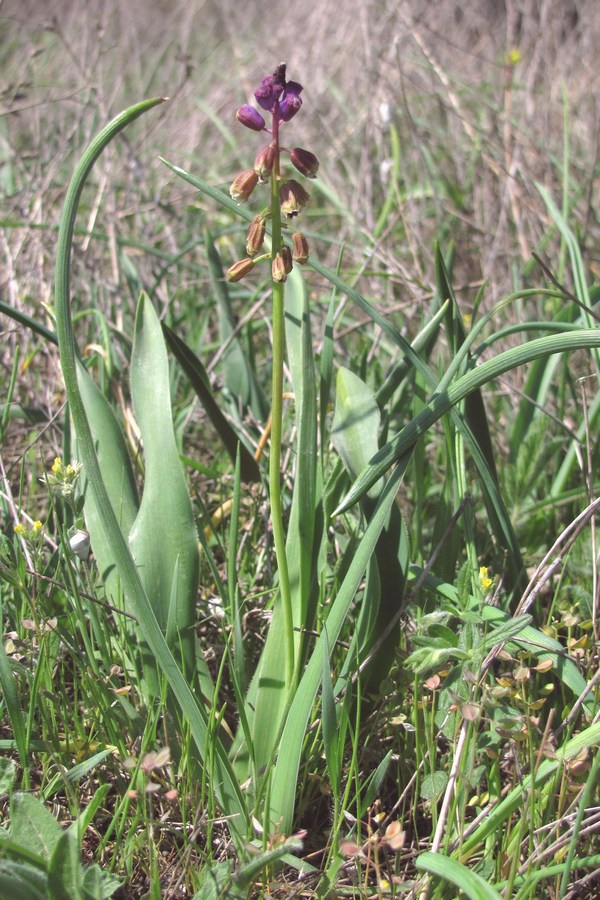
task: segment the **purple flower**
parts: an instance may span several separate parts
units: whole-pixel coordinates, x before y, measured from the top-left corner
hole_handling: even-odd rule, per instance
[[[240,123],[249,128],[256,131],[262,131],[265,127],[265,121],[262,115],[254,107],[249,104],[245,104],[236,111],[236,117]]]
[[[287,122],[298,112],[302,105],[302,101],[299,95],[303,91],[303,86],[296,82],[291,81],[286,83],[281,100],[279,105],[280,117],[282,121]]]
[[[296,114],[302,105],[302,101],[299,96],[303,89],[302,85],[292,81],[286,82],[286,64],[281,64],[272,75],[266,76],[256,90],[254,95],[259,105],[266,111],[273,112],[276,104],[279,100],[279,120],[287,122]]]
[[[286,84],[285,79],[285,64],[281,64],[272,75],[265,77],[255,92],[255,97],[259,105],[264,109],[268,111],[272,111],[275,103],[279,98],[284,90]]]

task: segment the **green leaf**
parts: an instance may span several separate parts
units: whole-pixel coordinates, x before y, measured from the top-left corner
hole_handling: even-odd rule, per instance
[[[46,874],[24,863],[13,860],[0,859],[0,897],[12,900],[48,900],[47,879]]]
[[[519,347],[504,351],[494,358],[487,360],[458,379],[446,389],[435,393],[426,406],[405,427],[377,452],[360,474],[335,513],[340,514],[356,503],[416,442],[431,426],[466,397],[486,383],[513,369],[539,358],[552,354],[600,347],[600,329],[584,329],[535,339]]]
[[[492,630],[485,638],[484,645],[485,649],[487,650],[496,645],[507,641],[517,637],[523,634],[524,630],[532,621],[532,616],[525,614],[508,620]]]
[[[57,334],[66,393],[79,442],[81,458],[97,506],[102,528],[111,544],[115,562],[129,604],[156,663],[176,697],[202,759],[210,762],[211,789],[216,793],[237,846],[243,846],[249,827],[248,810],[222,743],[208,726],[207,713],[199,703],[182,674],[180,667],[167,646],[140,579],[140,575],[123,535],[100,471],[95,445],[77,382],[77,351],[72,325],[69,282],[70,278],[70,258],[77,208],[88,175],[107,144],[127,125],[148,110],[163,101],[160,97],[129,107],[109,123],[93,140],[84,153],[69,184],[60,220],[57,250],[55,287]]]
[[[600,722],[596,722],[568,741],[557,750],[553,758],[544,759],[534,774],[527,775],[499,804],[492,809],[480,824],[462,843],[458,852],[462,855],[467,855],[484,842],[487,836],[503,828],[506,820],[517,811],[523,800],[523,796],[534,788],[538,788],[562,766],[569,761],[574,759],[585,750],[589,750],[600,743]]]
[[[2,641],[0,641],[0,684],[8,716],[12,729],[14,738],[17,745],[21,765],[26,769],[28,765],[28,757],[27,736],[25,718],[22,708],[14,672],[13,671]]]
[[[162,328],[169,348],[181,366],[207,414],[218,433],[231,459],[234,463],[239,446],[241,465],[241,478],[243,482],[255,482],[260,481],[260,469],[255,459],[248,449],[242,442],[221,411],[212,393],[207,373],[198,358],[178,335],[162,322]]]
[[[63,831],[55,847],[49,863],[48,874],[48,887],[50,896],[58,898],[69,898],[69,900],[85,900],[82,881],[82,865],[80,855],[79,843],[74,833],[70,831]]]
[[[81,362],[77,359],[77,377],[79,389],[90,426],[102,474],[112,506],[115,511],[122,533],[127,537],[138,512],[139,504],[135,479],[126,442],[120,425],[112,408]],[[93,493],[89,488],[84,469],[82,480],[82,490],[85,497],[84,512],[86,526],[99,570],[107,595],[116,603],[122,593],[114,558],[112,543],[103,528]]]
[[[323,662],[322,685],[322,698],[321,702],[322,710],[323,744],[328,772],[333,793],[336,795],[338,790],[341,767],[339,752],[338,725],[331,677],[329,657],[330,653],[327,637],[327,628],[325,624],[323,632]]]
[[[94,792],[92,799],[85,809],[81,812],[76,820],[70,825],[69,830],[73,831],[80,843],[84,834],[91,823],[96,813],[105,800],[111,788],[110,784],[101,784],[98,789]],[[73,781],[72,771],[66,775],[69,781]]]
[[[178,658],[181,646],[186,671],[190,676],[195,670],[195,626],[199,564],[198,541],[193,511],[176,444],[172,418],[168,361],[160,322],[147,295],[142,294],[137,310],[131,365],[131,390],[134,409],[142,437],[145,469],[143,496],[137,516],[129,535],[129,543],[143,583],[160,627],[165,635],[170,621],[173,627],[169,645]]]
[[[285,857],[292,851],[296,852],[302,849],[303,843],[298,839],[293,837],[278,846],[258,855],[243,865],[239,872],[235,877],[235,885],[248,890],[256,880],[266,869]]]
[[[272,826],[285,834],[290,832],[292,823],[300,758],[307,725],[317,692],[322,681],[323,663],[323,644],[325,639],[322,634],[317,640],[289,710],[279,745],[279,751],[273,775],[270,800]],[[346,575],[327,616],[327,638],[331,645],[336,641],[381,532],[389,517],[391,507],[394,502],[398,486],[409,460],[408,455],[392,474],[384,489],[356,552],[352,558]]]
[[[31,794],[25,793],[16,793],[13,798],[11,838],[14,843],[18,844],[35,855],[50,859],[63,832],[61,826],[39,798]]]
[[[286,294],[286,341],[295,400],[296,421],[298,431],[297,464],[286,544],[294,620],[296,628],[296,653],[300,654],[303,631],[312,629],[316,607],[315,569],[316,557],[314,550],[317,509],[317,435],[316,392],[308,300],[300,273],[295,269],[288,280]],[[283,674],[285,666],[283,618],[281,605],[276,602],[264,649],[246,699],[246,716],[252,727],[253,745],[251,755],[241,727],[231,752],[240,780],[244,780],[251,774],[248,769],[249,756],[253,756],[258,769],[268,765],[280,730],[287,699]]]
[[[420,795],[423,800],[435,802],[444,792],[448,783],[448,773],[439,770],[430,774],[426,775],[423,779],[420,790]]]
[[[417,857],[415,864],[418,870],[425,871],[448,882],[465,893],[470,900],[499,900],[501,895],[480,876],[457,861],[429,851]]]
[[[210,233],[205,231],[205,241],[211,285],[216,297],[219,321],[219,334],[221,345],[228,344],[221,358],[224,383],[233,396],[240,400],[244,408],[249,407],[257,421],[265,421],[269,412],[269,406],[242,344],[238,336],[236,328],[237,324],[230,300],[228,286],[219,254]]]
[[[380,411],[372,391],[358,376],[348,369],[339,367],[336,382],[336,402],[331,434],[332,443],[342,459],[349,474],[354,478],[361,472],[378,450],[378,438],[381,418]],[[380,494],[384,482],[380,481],[371,487],[368,493],[369,498],[374,499]]]
[[[86,900],[109,900],[122,885],[123,879],[117,877],[101,869],[98,864],[93,864],[84,870],[83,881],[83,889]]]
[[[246,892],[237,887],[233,881],[233,861],[224,861],[218,863],[205,865],[201,871],[199,888],[194,895],[193,900],[224,900],[229,897],[233,900],[241,900],[246,896]]]
[[[5,794],[10,793],[15,782],[16,776],[16,764],[11,758],[3,756],[0,759],[0,797]]]

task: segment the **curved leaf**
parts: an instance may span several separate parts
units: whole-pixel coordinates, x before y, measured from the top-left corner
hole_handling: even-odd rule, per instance
[[[131,365],[131,390],[134,409],[142,437],[145,471],[143,495],[138,514],[129,534],[129,543],[148,597],[163,633],[170,633],[168,642],[177,657],[180,646],[188,675],[194,671],[195,648],[194,641],[199,565],[198,540],[193,511],[175,440],[171,408],[168,360],[160,322],[147,295],[142,294],[138,305]]]

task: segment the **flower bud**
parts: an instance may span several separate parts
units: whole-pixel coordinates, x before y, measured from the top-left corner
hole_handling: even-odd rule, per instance
[[[293,264],[291,252],[287,246],[285,246],[276,254],[272,264],[272,276],[274,281],[279,282],[285,282],[288,274],[292,271]]]
[[[280,200],[281,212],[289,218],[296,216],[306,205],[309,199],[309,195],[301,185],[296,180],[291,180],[281,185],[280,190]]]
[[[308,243],[303,233],[297,232],[292,235],[293,249],[293,260],[304,265],[308,260],[309,256],[309,248]]]
[[[299,172],[306,177],[311,178],[315,178],[319,167],[319,162],[316,156],[309,151],[301,148],[293,148],[290,153],[290,158],[292,163]]]
[[[263,244],[265,236],[265,221],[261,215],[257,215],[253,220],[248,231],[246,249],[249,256],[254,256],[259,252]]]
[[[255,265],[255,260],[251,258],[245,258],[234,263],[229,269],[226,274],[226,281],[231,283],[240,281]]]
[[[258,176],[253,169],[248,169],[241,173],[235,178],[230,187],[230,195],[237,203],[242,203],[247,201],[258,182]]]
[[[265,127],[265,121],[262,115],[254,107],[249,104],[245,104],[237,110],[236,115],[237,120],[246,127],[256,131],[262,131]]]
[[[258,153],[255,160],[254,170],[258,176],[259,183],[265,183],[270,177],[275,157],[275,149],[271,144],[262,148]]]

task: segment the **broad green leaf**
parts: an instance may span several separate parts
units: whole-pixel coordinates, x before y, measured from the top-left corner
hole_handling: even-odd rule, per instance
[[[526,627],[532,622],[532,615],[525,614],[514,618],[510,618],[487,634],[484,642],[484,646],[487,650],[500,643],[502,643],[522,635]]]
[[[354,478],[362,471],[378,450],[378,440],[381,416],[380,411],[372,391],[359,377],[347,368],[340,367],[336,379],[336,402],[331,434],[332,443],[342,459],[349,474]],[[372,499],[377,499],[384,484],[380,481],[369,489],[367,496]]]
[[[129,534],[129,543],[143,583],[161,629],[165,634],[171,621],[172,627],[170,646],[177,657],[181,645],[186,670],[190,675],[195,669],[195,650],[194,635],[199,565],[198,540],[193,511],[175,440],[172,418],[168,361],[160,322],[148,297],[142,293],[137,312],[131,366],[131,387],[134,409],[142,437],[145,470],[143,494],[138,514]]]
[[[278,846],[259,854],[255,857],[251,857],[249,861],[245,863],[235,877],[235,884],[245,889],[249,889],[260,875],[267,869],[290,854],[291,851],[297,852],[302,849],[303,844],[298,838],[292,837]]]
[[[448,783],[448,774],[443,771],[439,770],[435,772],[427,775],[423,779],[420,790],[420,796],[427,801],[431,801],[435,803],[444,792]]]
[[[24,863],[11,859],[0,859],[0,897],[12,900],[48,900],[47,879],[46,874]]]
[[[69,830],[73,831],[80,843],[87,829],[91,824],[96,813],[105,800],[111,788],[111,784],[101,784],[94,793],[92,798],[85,809],[79,815],[75,821],[69,826]],[[72,769],[67,777],[72,774]],[[68,779],[73,781],[72,777]]]
[[[123,536],[127,537],[138,512],[139,504],[135,479],[124,434],[112,408],[79,359],[77,365],[78,386],[90,425],[102,475]],[[122,594],[111,544],[102,526],[93,494],[88,488],[88,483],[84,470],[82,480],[82,490],[85,497],[84,511],[85,521],[98,567],[107,594],[115,603]]]
[[[93,864],[84,870],[83,881],[83,886],[86,900],[109,900],[122,885],[123,880],[102,869],[97,864]]]
[[[315,612],[315,554],[314,549],[318,491],[317,478],[316,392],[308,302],[302,278],[297,271],[288,280],[286,295],[286,333],[289,362],[294,392],[298,442],[296,470],[286,545],[294,621],[296,628],[296,653],[301,653],[302,631],[312,629]],[[267,765],[273,753],[287,701],[284,676],[285,664],[283,618],[280,604],[276,601],[266,642],[246,699],[246,716],[252,727],[254,760],[259,769]],[[244,733],[240,727],[231,752],[240,780],[248,777],[249,754]]]
[[[61,826],[39,798],[32,794],[24,793],[16,793],[13,798],[11,840],[37,856],[41,856],[48,860],[52,857],[56,846],[63,833]]]
[[[16,763],[8,757],[2,756],[4,757],[0,757],[0,797],[10,792],[15,782],[16,776]]]
[[[437,853],[428,851],[418,856],[415,862],[417,869],[438,877],[452,884],[466,895],[471,900],[498,900],[502,896],[479,875],[457,861]]]
[[[100,470],[94,441],[79,389],[77,378],[77,349],[73,332],[70,297],[70,259],[77,208],[87,177],[107,144],[132,121],[161,102],[161,98],[154,98],[127,109],[110,122],[93,140],[84,153],[69,184],[60,220],[57,249],[55,289],[56,299],[56,320],[62,370],[71,413],[78,438],[81,457],[106,537],[110,542],[116,565],[130,607],[157,666],[168,682],[187,722],[201,758],[211,763],[207,773],[210,780],[210,787],[216,793],[236,844],[242,847],[249,829],[248,810],[221,741],[208,726],[207,713],[199,703],[182,674],[180,666],[168,648],[140,579],[139,571],[132,557],[111,503]]]
[[[49,896],[54,897],[67,897],[71,900],[85,900],[82,881],[82,865],[80,855],[79,843],[74,833],[70,831],[63,831],[55,847],[49,862],[48,873],[48,880]]]
[[[317,393],[309,301],[304,280],[296,267],[286,282],[286,344],[293,392],[297,434],[296,467],[286,546],[293,607],[294,625],[298,628],[296,654],[302,651],[302,630],[311,630],[316,609],[316,556],[315,543],[321,539],[322,534],[316,530],[320,499],[321,472],[317,457]]]

